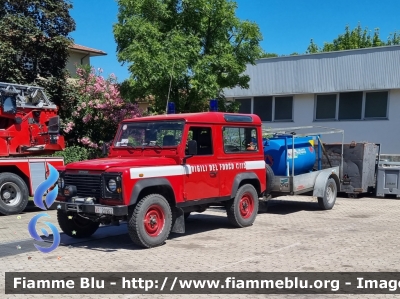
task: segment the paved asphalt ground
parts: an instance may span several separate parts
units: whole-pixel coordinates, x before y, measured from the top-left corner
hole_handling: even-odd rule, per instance
[[[0,216],[0,298],[80,298],[226,298],[310,298],[310,295],[165,295],[4,295],[4,280],[5,272],[91,272],[281,272],[398,272],[400,259],[400,200],[392,198],[338,198],[336,204],[331,211],[320,211],[315,199],[311,197],[284,197],[269,201],[267,211],[261,211],[252,227],[237,229],[231,228],[227,220],[225,212],[220,210],[210,210],[200,214],[194,213],[187,221],[187,231],[184,235],[172,234],[164,246],[152,249],[143,250],[133,246],[127,233],[126,223],[116,227],[101,227],[91,238],[78,240],[70,238],[62,234],[60,247],[48,254],[41,253],[33,246],[34,242],[27,230],[29,220],[40,211],[32,207],[22,214],[10,216]],[[314,298],[387,298],[396,295],[321,295]],[[49,211],[50,218],[45,220],[58,225],[56,218],[56,211]]]

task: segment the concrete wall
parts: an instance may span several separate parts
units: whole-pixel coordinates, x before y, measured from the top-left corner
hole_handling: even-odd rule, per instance
[[[397,130],[400,128],[400,89],[390,90],[388,102],[389,112],[387,120],[363,120],[341,121],[314,121],[315,98],[314,94],[302,94],[293,96],[293,122],[264,122],[265,128],[282,128],[298,126],[320,126],[340,129],[344,130],[345,143],[350,143],[351,141],[362,142],[381,143],[382,154],[400,154],[400,135]],[[334,134],[332,135],[323,135],[321,139],[325,142],[341,142],[341,134]]]

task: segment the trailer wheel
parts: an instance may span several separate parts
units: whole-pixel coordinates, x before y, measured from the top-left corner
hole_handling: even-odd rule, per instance
[[[58,222],[62,231],[67,235],[74,238],[84,238],[89,237],[95,233],[101,224],[85,218],[77,214],[78,213],[66,212],[61,210],[57,210],[57,216]]]
[[[273,171],[271,167],[267,164],[266,165],[266,180],[267,184],[266,189],[266,193],[268,196],[271,192],[273,187],[274,178],[275,176]]]
[[[324,210],[328,210],[332,209],[336,201],[337,193],[337,186],[335,181],[333,178],[329,178],[326,184],[324,197],[318,197],[318,203],[320,208]]]
[[[140,200],[136,206],[132,210],[128,224],[128,232],[133,242],[137,245],[144,248],[150,248],[162,245],[169,236],[172,228],[172,212],[169,204],[165,197],[159,194],[150,194]]]
[[[29,193],[28,188],[26,184],[22,178],[17,175],[13,173],[0,173],[0,214],[7,215],[11,215],[21,213],[26,207],[28,203],[29,199]]]
[[[250,226],[254,223],[256,217],[258,212],[259,204],[258,195],[256,189],[250,184],[246,184],[239,188],[234,199],[231,199],[227,204],[227,214],[229,222],[234,226],[240,228]]]

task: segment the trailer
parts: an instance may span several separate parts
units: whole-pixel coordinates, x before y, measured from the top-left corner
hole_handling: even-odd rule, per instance
[[[45,157],[65,148],[64,138],[60,134],[60,119],[58,115],[58,107],[51,102],[41,87],[0,82],[0,182],[0,214],[9,215],[21,213],[27,206],[29,198],[33,196],[36,189],[48,176],[48,165],[50,164],[55,167],[65,165],[62,157]]]
[[[268,135],[264,140],[264,150],[266,165],[269,169],[270,179],[269,192],[272,198],[287,195],[311,195],[318,198],[318,203],[321,209],[326,210],[332,209],[336,201],[337,194],[341,186],[341,179],[343,176],[343,157],[344,131],[340,129],[336,129],[317,126],[303,126],[301,127],[275,128],[264,128],[262,133]],[[326,167],[322,162],[323,145],[320,137],[327,134],[341,134],[341,147],[340,164]],[[306,130],[306,134],[301,132]],[[316,161],[318,164],[314,167]]]
[[[354,142],[341,145],[333,143],[323,143],[322,146],[323,153],[322,158],[322,167],[335,166],[343,164],[343,176],[339,178],[341,179],[339,192],[343,193],[351,198],[356,198],[363,194],[374,194],[377,186],[378,165],[380,160],[381,150],[381,145],[376,143],[362,142]]]

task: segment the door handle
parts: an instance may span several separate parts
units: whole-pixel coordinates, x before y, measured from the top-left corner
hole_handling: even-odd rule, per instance
[[[217,172],[213,172],[215,171],[211,172],[210,171],[210,176],[213,177],[215,177],[217,174]]]

